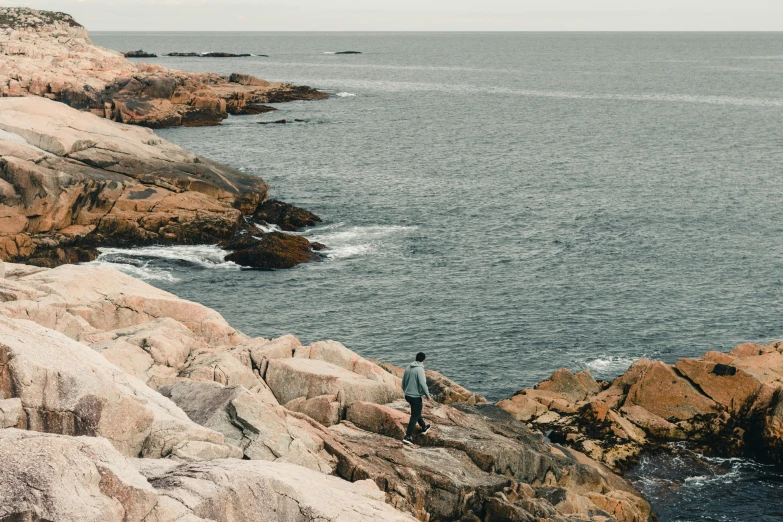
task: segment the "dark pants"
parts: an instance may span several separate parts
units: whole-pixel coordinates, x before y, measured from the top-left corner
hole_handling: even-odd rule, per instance
[[[415,397],[405,396],[405,400],[411,405],[411,414],[409,423],[407,428],[406,437],[411,437],[415,430],[416,422],[421,426],[422,430],[427,426],[421,415],[423,407],[423,401],[421,397]]]

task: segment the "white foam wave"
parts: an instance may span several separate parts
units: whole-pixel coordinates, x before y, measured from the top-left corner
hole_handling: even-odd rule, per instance
[[[356,95],[356,94],[348,92],[340,92],[336,93],[336,96],[341,97],[355,97]]]
[[[125,249],[121,248],[99,248],[100,254],[96,261],[103,262],[110,262],[118,264],[129,261],[143,259],[149,261],[149,258],[167,261],[183,262],[206,268],[237,269],[238,265],[224,260],[226,252],[216,245],[180,245],[176,246],[154,246]]]
[[[110,266],[117,269],[126,274],[138,279],[146,281],[158,281],[177,282],[180,280],[172,275],[170,271],[160,268],[151,267],[148,262],[140,266],[117,262],[113,262],[97,259],[87,264],[106,266]]]
[[[266,224],[254,222],[254,225],[264,233],[275,232],[285,233],[289,233],[289,232],[282,230],[278,225],[274,224]]]
[[[620,374],[627,370],[636,359],[634,358],[622,356],[608,356],[606,357],[598,358],[585,363],[585,366],[590,370],[597,375],[605,377],[612,377]]]
[[[336,52],[324,52],[321,54],[325,54],[332,55],[336,54]]]
[[[354,226],[346,227],[344,223],[335,223],[307,231],[303,234],[311,241],[324,243],[328,248],[321,252],[329,259],[341,259],[367,255],[383,252],[392,235],[405,234],[417,228],[408,226],[386,226],[382,225],[364,226]]]

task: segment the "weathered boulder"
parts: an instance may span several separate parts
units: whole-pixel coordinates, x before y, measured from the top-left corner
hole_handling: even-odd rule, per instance
[[[282,405],[301,397],[308,399],[324,395],[337,395],[340,403],[344,405],[357,401],[363,401],[384,404],[400,397],[401,391],[382,381],[374,380],[331,363],[321,360],[294,357],[289,359],[269,359],[265,380]]]
[[[158,509],[158,495],[150,485],[106,439],[91,437],[65,437],[12,429],[0,430],[0,459],[3,463],[3,471],[0,475],[0,520],[46,520],[68,522],[104,522],[117,521],[138,522],[155,519],[147,516]],[[165,510],[159,510],[157,515],[166,515]]]
[[[751,405],[747,404],[756,398],[763,384],[746,372],[731,365],[691,359],[681,359],[675,365],[676,370],[685,377],[698,386],[700,391],[732,413],[736,413],[740,410]]]
[[[553,374],[550,378],[536,385],[535,390],[549,391],[561,395],[569,401],[573,403],[581,401],[585,399],[590,395],[597,394],[600,390],[598,385],[588,370],[583,370],[575,375],[566,369],[560,369]]]
[[[326,426],[330,426],[339,423],[342,409],[341,403],[337,400],[337,395],[321,395],[308,399],[304,397],[299,397],[285,404],[284,407],[288,410],[301,413]]]
[[[700,360],[685,358],[673,365],[640,359],[609,385],[597,383],[585,374],[577,386],[577,375],[561,370],[532,390],[522,390],[496,404],[517,418],[548,432],[551,440],[579,449],[616,470],[622,470],[634,463],[642,451],[648,449],[667,449],[666,442],[686,440],[698,445],[701,451],[724,456],[750,455],[776,463],[782,462],[779,449],[783,447],[783,408],[780,404],[783,393],[783,342],[778,341],[765,345],[744,342],[728,353],[709,351]]]
[[[161,336],[171,336],[172,319],[191,331],[195,339],[191,347],[196,348],[206,343],[212,346],[235,346],[248,338],[230,326],[219,313],[200,304],[184,300],[120,272],[112,267],[63,265],[54,269],[40,271],[18,278],[17,282],[32,288],[44,295],[32,300],[11,301],[0,304],[0,313],[13,318],[30,319],[46,327],[60,331],[76,339],[84,339],[88,342],[116,339],[122,337],[117,331],[124,332],[127,328],[165,318],[170,320],[157,323],[157,327],[165,329]],[[137,341],[152,338],[150,329],[155,325],[147,325],[147,331]],[[104,336],[88,337],[96,332],[109,332]],[[159,346],[163,347],[167,341],[161,337]],[[131,340],[133,330],[128,330]]]
[[[184,380],[161,388],[161,393],[172,400],[187,413],[194,422],[223,434],[227,443],[240,447],[246,459],[288,462],[326,473],[333,472],[333,460],[324,450],[323,443],[317,432],[313,432],[309,425],[294,417],[289,417],[285,409],[276,404],[272,404],[241,386],[224,387],[212,382],[196,382]]]
[[[302,348],[302,344],[297,338],[292,335],[285,336],[271,340],[251,340],[239,346],[247,346],[254,367],[258,369],[262,378],[265,378],[269,360],[273,359],[288,358],[292,357],[296,349]]]
[[[27,418],[27,429],[52,433],[106,437],[121,453],[130,456],[146,455],[153,458],[172,456],[181,445],[194,441],[207,443],[219,450],[225,447],[222,435],[195,424],[173,403],[113,365],[93,350],[59,333],[31,322],[0,317],[0,370],[0,385],[5,396],[20,399]]]
[[[411,511],[421,520],[476,520],[472,517],[494,513],[492,520],[536,520],[545,515],[552,520],[566,521],[570,515],[586,518],[603,512],[587,495],[591,494],[628,493],[628,498],[637,499],[632,511],[639,521],[646,520],[650,512],[648,504],[627,483],[584,455],[550,446],[501,410],[488,405],[480,407],[461,406],[462,411],[446,405],[425,409],[425,417],[434,427],[427,436],[417,436],[418,449],[404,449],[394,438],[400,437],[408,418],[405,403],[399,402],[389,405],[355,402],[347,410],[348,420],[328,429],[335,439],[325,443],[337,445],[329,450],[338,457],[337,473],[350,480],[371,477],[386,493],[388,502],[399,508]],[[550,495],[552,489],[559,489],[559,495]],[[568,502],[560,501],[560,496],[569,498]]]
[[[0,429],[17,427],[24,428],[26,425],[26,419],[21,400],[17,398],[13,398],[11,399],[0,399]]]
[[[69,437],[9,429],[0,431],[0,459],[3,463],[3,471],[0,475],[0,520],[49,520],[61,522],[167,522],[175,520],[190,522],[217,520],[225,522],[314,522],[322,520],[413,522],[413,518],[385,504],[383,494],[372,481],[349,482],[286,463],[232,460],[213,460],[209,463],[176,463],[124,458],[105,439],[90,437]]]

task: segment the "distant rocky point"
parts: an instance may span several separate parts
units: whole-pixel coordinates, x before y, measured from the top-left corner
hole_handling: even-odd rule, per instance
[[[245,75],[236,75],[242,82],[210,73],[192,73],[168,69],[158,65],[131,62],[120,53],[96,46],[90,40],[85,29],[68,15],[24,8],[1,8],[0,13],[0,97],[35,95],[62,102],[72,107],[120,122],[157,128],[182,125],[193,126],[218,124],[230,114],[256,114],[258,105],[275,102],[321,99],[328,95],[308,87],[265,81]],[[214,53],[214,56],[223,56],[229,53]]]
[[[342,51],[338,52],[333,53],[339,55],[356,54],[362,54],[361,52],[357,51]]]
[[[127,58],[131,57],[134,58],[155,58],[158,56],[155,54],[146,52],[140,49],[141,50],[123,52],[123,55]]]

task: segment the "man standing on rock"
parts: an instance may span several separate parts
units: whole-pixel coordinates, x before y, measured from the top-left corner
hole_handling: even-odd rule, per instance
[[[423,398],[430,402],[431,396],[427,386],[424,368],[423,365],[426,358],[424,352],[419,352],[416,356],[416,361],[410,364],[405,370],[402,380],[402,386],[406,401],[411,405],[411,415],[406,434],[402,442],[409,445],[415,445],[411,439],[417,423],[422,427],[422,434],[426,434],[430,429],[431,426],[426,424],[421,415],[423,406]]]

